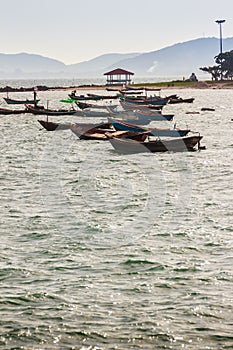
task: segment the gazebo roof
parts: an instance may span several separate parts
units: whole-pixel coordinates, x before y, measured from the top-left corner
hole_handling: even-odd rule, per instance
[[[115,69],[106,73],[103,74],[106,75],[124,75],[122,74],[134,75],[134,73],[129,71],[123,70],[125,69],[118,68],[116,69]]]

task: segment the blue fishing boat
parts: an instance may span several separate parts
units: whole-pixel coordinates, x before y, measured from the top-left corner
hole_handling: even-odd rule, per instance
[[[159,128],[146,128],[139,125],[129,123],[122,120],[112,118],[108,118],[108,122],[114,127],[114,129],[121,131],[142,132],[143,132],[147,131],[149,136],[161,136],[178,137],[182,137],[187,135],[190,131],[189,129],[179,129],[175,127],[173,129]]]
[[[135,110],[134,113],[134,115],[140,119],[143,118],[143,119],[148,118],[152,121],[169,121],[173,120],[174,115],[172,114],[165,114],[153,113],[153,112],[149,114],[144,111],[139,110]]]
[[[160,99],[151,97],[147,98],[140,99],[125,97],[123,101],[128,102],[126,103],[131,103],[139,105],[146,105],[144,106],[150,105],[163,106],[169,103],[169,98],[162,98]]]

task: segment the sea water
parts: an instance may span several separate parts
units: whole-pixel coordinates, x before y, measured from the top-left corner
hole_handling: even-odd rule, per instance
[[[174,122],[167,122],[161,126],[187,128],[203,135],[202,145],[207,149],[195,152],[151,154],[122,155],[113,150],[109,142],[79,140],[70,130],[65,131],[47,132],[36,120],[44,117],[27,114],[1,116],[1,156],[0,190],[1,196],[0,218],[1,222],[0,259],[0,349],[80,349],[84,350],[111,349],[190,349],[207,349],[216,350],[233,348],[233,309],[233,271],[233,215],[232,211],[233,155],[233,90],[213,89],[205,90],[184,89],[162,91],[160,95],[179,94],[182,98],[195,97],[194,103],[165,106],[164,111],[175,115]],[[56,108],[61,106],[60,99],[67,98],[68,90],[39,92],[40,103]],[[75,116],[50,117],[54,121],[94,121]],[[30,97],[28,93],[11,93],[12,98]],[[202,107],[214,108],[216,111],[201,111]],[[25,86],[25,82],[17,81],[18,86]],[[34,82],[29,81],[27,86],[33,86]],[[157,121],[152,126],[160,126]]]

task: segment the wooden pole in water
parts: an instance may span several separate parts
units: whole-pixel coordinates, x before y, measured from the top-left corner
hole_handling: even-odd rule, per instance
[[[34,91],[34,107],[36,107],[36,99],[37,95],[35,89]]]
[[[49,100],[47,100],[47,105],[46,106],[47,110],[48,110]],[[48,111],[47,112],[47,123],[48,121]]]

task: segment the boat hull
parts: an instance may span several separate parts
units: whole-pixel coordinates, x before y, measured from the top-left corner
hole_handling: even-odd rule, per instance
[[[67,124],[57,123],[49,121],[42,120],[38,120],[38,121],[43,127],[44,128],[48,131],[62,130],[66,130],[70,129],[71,125],[72,124]]]
[[[38,107],[34,107],[29,105],[25,105],[26,108],[28,112],[29,112],[36,115],[44,115],[51,116],[68,115],[73,115],[78,111],[74,110],[54,110]]]
[[[172,114],[156,114],[150,113],[152,114],[146,114],[142,112],[143,113],[136,111],[134,111],[135,116],[139,118],[148,118],[152,120],[150,121],[169,121],[173,120],[174,115]]]
[[[148,134],[148,132],[143,131],[137,132],[126,130],[116,130],[114,129],[111,123],[104,123],[96,125],[84,123],[80,123],[82,124],[72,124],[71,127],[71,131],[82,140],[105,140],[105,141],[112,137],[117,138],[122,138],[120,137],[128,138],[140,141],[144,141],[146,138]]]
[[[4,99],[6,103],[11,105],[14,104],[35,104],[36,102],[36,104],[41,100],[37,99],[36,101],[32,100],[16,100],[8,98],[4,98]]]
[[[127,131],[137,132],[148,131],[150,136],[159,136],[178,137],[183,137],[187,135],[190,131],[189,129],[172,129],[152,128],[143,128],[143,127],[139,125],[135,125],[128,123],[115,119],[115,120],[112,118],[108,118],[108,121],[113,125],[116,130]]]
[[[109,140],[115,150],[121,153],[127,154],[140,153],[144,153],[169,152],[167,151],[173,152],[177,152],[190,151],[194,150],[196,145],[200,145],[200,141],[203,137],[199,135],[192,136],[181,138],[171,139],[165,139],[163,140],[159,139],[154,141],[143,142],[139,142],[132,140],[118,139],[114,138],[110,138]]]
[[[29,113],[26,109],[24,110],[19,110],[15,109],[15,110],[3,108],[0,108],[0,115],[5,115],[18,114],[22,114]]]

